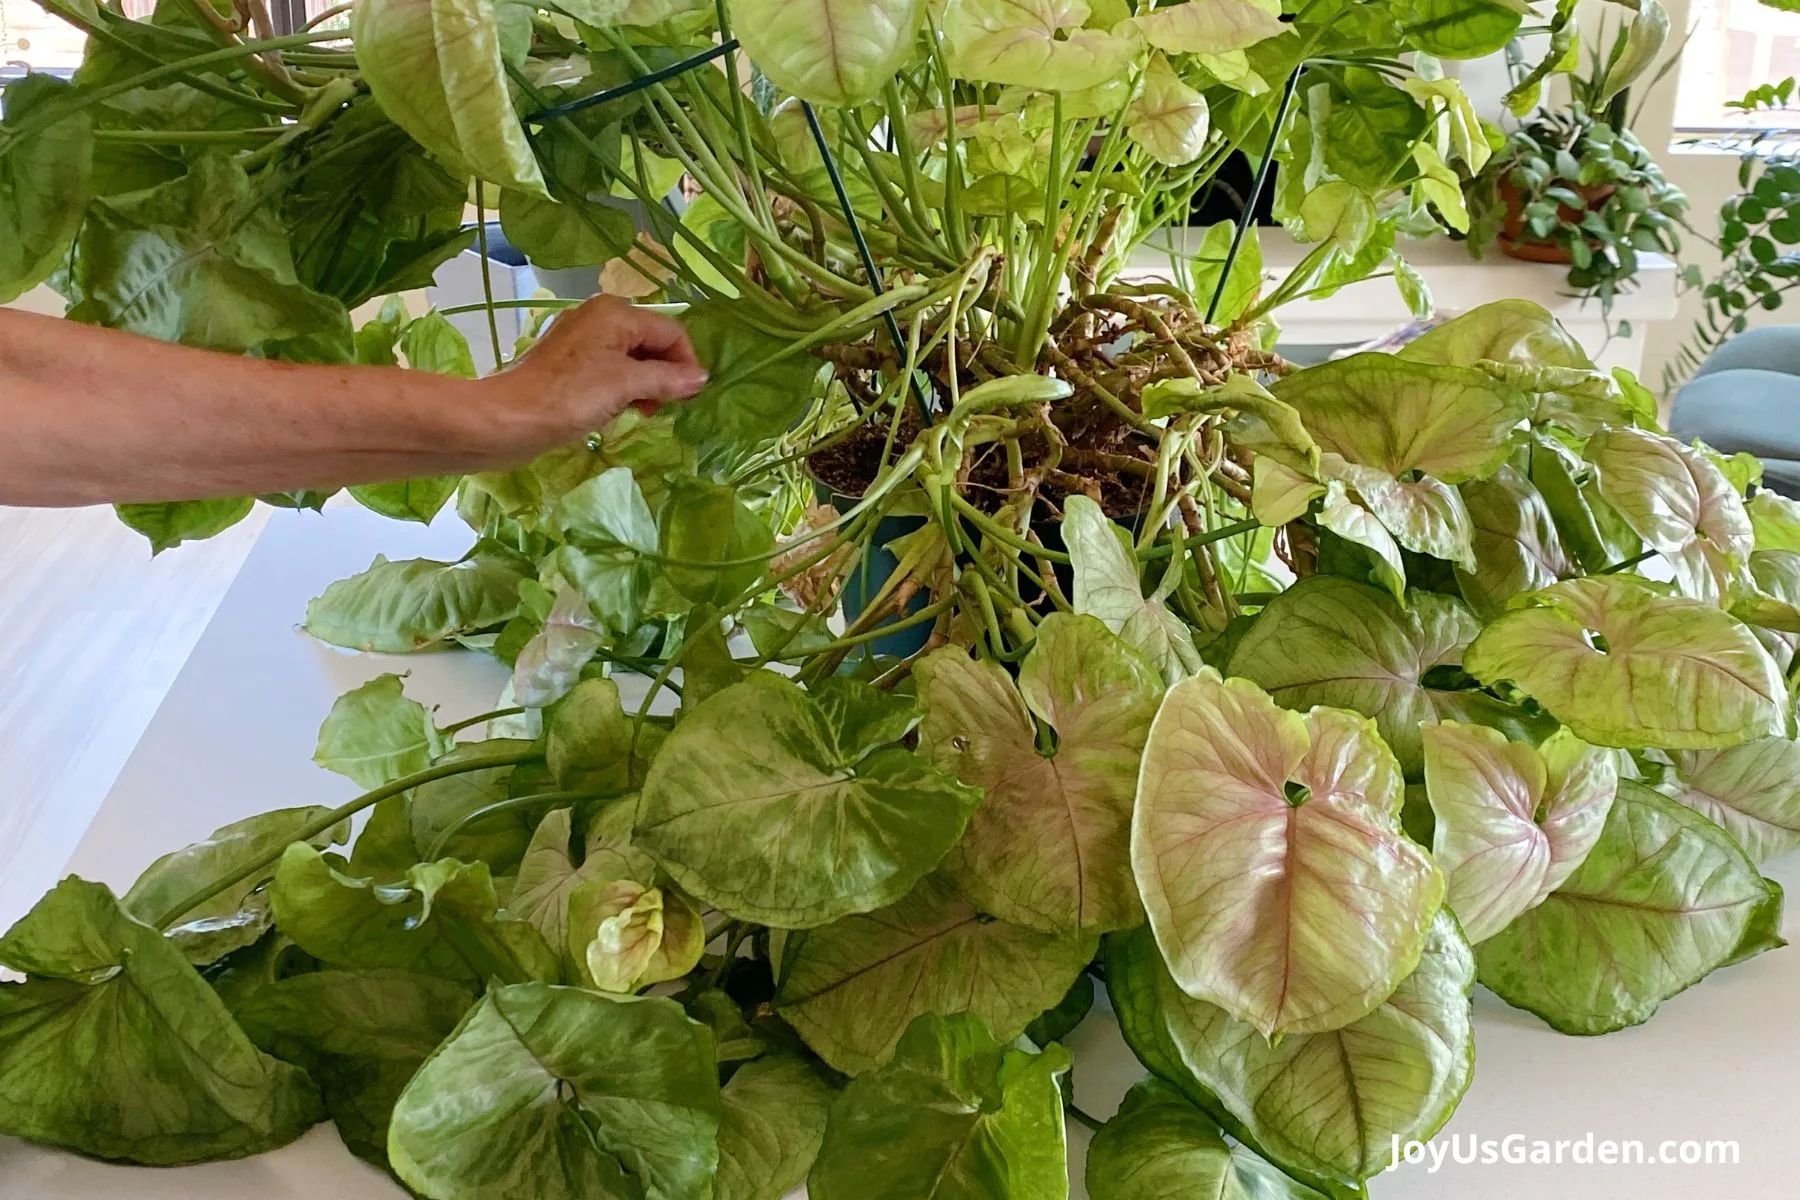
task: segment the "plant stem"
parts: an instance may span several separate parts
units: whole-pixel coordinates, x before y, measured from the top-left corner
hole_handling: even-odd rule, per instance
[[[1596,573],[1602,575],[1610,575],[1623,573],[1657,555],[1657,551],[1653,549],[1648,549],[1627,559],[1604,568]]]
[[[468,757],[438,764],[376,788],[333,810],[296,831],[292,842],[309,841],[350,817],[384,800],[404,793],[424,784],[476,771],[516,765],[542,757],[535,748],[520,749],[512,748],[504,751]],[[285,845],[191,894],[162,914],[152,924],[159,929],[165,929],[186,913],[275,864],[286,850]]]
[[[573,804],[588,800],[610,798],[604,793],[589,791],[557,791],[531,794],[517,797],[511,797],[482,806],[463,814],[437,835],[426,854],[426,861],[437,861],[451,838],[465,828],[489,816],[538,804],[559,805],[564,803]]]
[[[1079,1107],[1071,1100],[1066,1100],[1064,1106],[1066,1113],[1077,1122],[1093,1132],[1098,1132],[1103,1129],[1105,1123],[1087,1113]]]
[[[495,372],[505,365],[498,327],[494,301],[486,217],[484,183],[477,177],[474,182],[474,197],[476,209],[476,229],[486,316]]]
[[[1219,280],[1206,310],[1205,319],[1209,325],[1213,322],[1227,286],[1231,271],[1248,230],[1255,220],[1255,210],[1273,167],[1276,149],[1280,143],[1287,116],[1306,64],[1304,60],[1295,66],[1286,83],[1281,100],[1272,124],[1270,140],[1254,177],[1252,188],[1233,233],[1233,238],[1221,269]]]
[[[439,732],[446,736],[452,736],[464,730],[486,722],[523,714],[527,710],[522,707],[507,707],[480,714],[441,728]]]
[[[66,119],[73,114],[116,97],[187,73],[195,68],[244,59],[263,52],[303,45],[341,35],[315,32],[253,42],[241,43],[170,63],[114,83],[78,95],[69,104],[53,106],[51,111],[26,119],[8,132],[5,140],[0,142],[0,157],[24,140]]]
[[[848,225],[871,288],[878,295],[885,290],[881,272],[874,259],[855,213],[854,208],[816,114],[810,103],[802,102],[802,110]],[[907,352],[905,339],[891,310],[883,313],[885,325],[898,353],[904,358]],[[927,427],[933,422],[928,399],[914,377],[912,382],[922,421]]]

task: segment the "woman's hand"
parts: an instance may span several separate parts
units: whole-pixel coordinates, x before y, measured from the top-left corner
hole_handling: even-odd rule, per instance
[[[630,406],[652,413],[664,403],[692,397],[709,378],[680,323],[616,297],[600,296],[556,316],[537,345],[511,366],[491,378],[492,387],[503,399],[509,426],[501,436],[526,454],[574,441],[603,427]]]

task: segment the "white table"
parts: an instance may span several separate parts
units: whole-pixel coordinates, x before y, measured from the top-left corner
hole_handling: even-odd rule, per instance
[[[1371,1185],[1378,1200],[1711,1200],[1783,1200],[1796,1194],[1800,1146],[1792,1131],[1800,1110],[1800,951],[1789,949],[1722,973],[1671,1002],[1645,1027],[1599,1039],[1566,1039],[1482,992],[1477,996],[1479,1061],[1475,1083],[1445,1136],[1639,1139],[1737,1139],[1742,1151],[1738,1166],[1445,1166],[1440,1175],[1408,1167]],[[443,654],[397,659],[343,654],[318,645],[294,628],[306,601],[330,582],[365,567],[374,554],[454,556],[467,546],[468,533],[451,521],[430,529],[398,525],[349,508],[321,515],[276,513],[66,868],[123,889],[150,860],[231,820],[272,807],[343,802],[356,788],[309,764],[317,725],[338,694],[385,670],[412,670],[412,694],[440,703],[444,721],[485,711],[504,680],[502,668],[475,655]],[[396,1200],[403,1195],[386,1177],[349,1156],[326,1125],[279,1152],[246,1161],[160,1171],[111,1167],[0,1138],[0,1197],[12,1200]],[[1076,1032],[1076,1093],[1086,1109],[1105,1116],[1140,1070],[1121,1047],[1111,1022],[1097,1015]],[[55,882],[63,863],[24,864],[34,895]],[[1789,860],[1771,871],[1791,892],[1800,891],[1800,870]],[[1800,921],[1790,917],[1786,933],[1800,942]]]

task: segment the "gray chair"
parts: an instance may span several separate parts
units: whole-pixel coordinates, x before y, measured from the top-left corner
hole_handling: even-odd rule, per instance
[[[1733,339],[1714,352],[1676,398],[1670,422],[1671,431],[1684,442],[1697,437],[1726,454],[1749,450],[1765,463],[1764,485],[1791,498],[1800,499],[1800,327],[1781,326],[1752,330]]]

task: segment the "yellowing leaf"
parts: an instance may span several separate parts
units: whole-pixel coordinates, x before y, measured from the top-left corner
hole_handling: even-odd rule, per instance
[[[1188,2],[1162,7],[1135,17],[1133,24],[1151,45],[1164,52],[1221,55],[1242,50],[1288,31],[1281,21],[1279,4],[1256,3],[1251,0],[1188,0]]]

